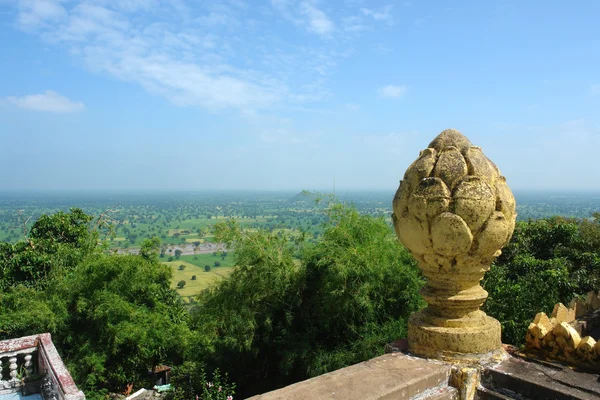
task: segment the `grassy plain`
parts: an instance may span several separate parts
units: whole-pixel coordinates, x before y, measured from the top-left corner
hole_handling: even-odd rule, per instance
[[[205,265],[209,265],[212,269],[214,266],[214,262],[216,261],[220,263],[220,267],[234,267],[233,252],[228,252],[227,256],[223,259],[222,257],[208,254],[184,255],[180,257],[180,261],[181,260],[194,265],[203,269]],[[177,260],[172,261],[177,263]]]
[[[229,276],[233,270],[233,267],[212,267],[209,272],[205,272],[204,268],[181,259],[170,262],[165,262],[165,264],[171,267],[173,272],[173,279],[171,283],[171,287],[175,288],[180,295],[185,299],[191,296],[196,295],[216,282]],[[186,281],[186,285],[181,289],[177,289],[177,283],[182,280]],[[185,269],[183,271],[179,270],[179,265],[185,265]],[[192,280],[192,275],[196,275],[196,279]]]

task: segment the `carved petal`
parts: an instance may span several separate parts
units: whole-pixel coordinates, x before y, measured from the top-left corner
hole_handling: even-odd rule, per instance
[[[434,170],[434,176],[441,178],[451,190],[457,182],[459,182],[467,173],[467,164],[459,150],[455,147],[448,147],[440,154]]]
[[[430,219],[448,210],[450,202],[450,191],[440,178],[426,178],[420,181],[414,193],[408,201],[408,207],[410,212],[419,219],[423,221]]]
[[[453,197],[454,203],[454,212],[462,217],[468,224],[473,234],[476,234],[487,220],[496,207],[496,198],[492,189],[486,181],[477,177],[469,176],[459,184]]]
[[[435,149],[429,148],[422,151],[418,159],[412,163],[406,171],[404,176],[404,180],[408,186],[408,190],[412,192],[420,181],[422,179],[430,176],[435,165],[437,153]]]
[[[572,350],[576,349],[580,342],[581,338],[579,334],[572,326],[565,322],[561,322],[555,326],[552,332],[556,338],[562,338],[566,339],[565,344],[569,347],[568,350]]]
[[[594,349],[597,355],[600,357],[600,341],[597,341],[595,345],[594,344]]]
[[[453,129],[447,129],[442,132],[430,143],[428,147],[434,148],[438,151],[441,151],[451,146],[457,148],[461,153],[466,154],[467,149],[473,144],[468,139],[458,131]]]
[[[446,256],[456,256],[468,252],[471,246],[473,238],[470,229],[462,218],[455,214],[445,212],[434,218],[431,227],[431,237],[434,250],[439,253]]]
[[[590,360],[596,357],[593,357],[594,353],[594,349],[596,342],[592,337],[587,336],[582,339],[577,347],[577,353],[579,357],[585,360]]]
[[[496,182],[495,186],[496,192],[496,210],[502,212],[509,221],[515,217],[516,217],[516,203],[513,195],[511,190],[507,185],[504,177],[500,177]]]
[[[410,193],[408,189],[408,184],[404,181],[400,181],[399,187],[395,195],[393,200],[392,205],[393,212],[397,214],[397,215],[401,215],[408,211],[408,200]]]
[[[505,243],[508,232],[508,223],[502,213],[497,211],[494,211],[481,232],[475,236],[474,253],[484,257],[491,257]]]
[[[427,223],[422,223],[409,213],[406,213],[400,216],[396,216],[397,220],[394,221],[394,226],[398,239],[412,252],[418,254],[423,254],[432,252],[432,249],[428,233]]]
[[[497,170],[492,165],[488,158],[483,154],[482,150],[478,147],[472,146],[467,151],[465,158],[467,162],[469,172],[469,175],[478,176],[484,178],[493,184],[497,180],[498,176]]]

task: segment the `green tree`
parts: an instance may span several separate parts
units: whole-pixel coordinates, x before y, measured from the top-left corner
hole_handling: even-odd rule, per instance
[[[32,287],[43,286],[53,275],[66,273],[97,250],[98,234],[91,224],[93,217],[84,213],[81,209],[72,208],[69,213],[61,212],[51,215],[43,215],[35,222],[25,240],[14,243],[0,243],[0,289],[5,290],[9,287],[20,284]]]
[[[119,391],[122,385],[130,382],[143,383],[147,376],[147,371],[160,362],[175,364],[181,362],[188,347],[189,333],[187,325],[188,315],[179,296],[169,286],[172,275],[168,267],[159,263],[156,256],[103,254],[93,248],[92,243],[96,246],[95,233],[88,224],[91,218],[59,213],[42,217],[27,251],[30,258],[43,261],[54,260],[63,262],[52,266],[51,273],[42,278],[43,284],[25,286],[23,281],[12,285],[0,293],[0,337],[7,338],[46,332],[52,333],[54,341],[77,383],[90,399],[99,398],[107,391]]]
[[[154,235],[152,238],[142,241],[140,251],[140,255],[144,258],[149,260],[156,258],[159,253],[160,249],[160,239]],[[161,254],[164,258],[164,252],[161,251]]]
[[[180,266],[179,264],[178,270],[182,271],[186,269],[184,268],[187,267],[183,264],[181,264]]]
[[[207,272],[209,272],[211,269],[210,265],[205,265],[204,267],[204,271]]]
[[[193,311],[192,326],[210,340],[210,345],[197,350],[212,366],[228,370],[240,389],[241,397],[265,391],[367,359],[382,353],[385,344],[405,336],[408,315],[423,305],[418,292],[423,283],[414,261],[405,248],[401,246],[384,220],[361,215],[356,210],[338,206],[332,207],[322,241],[313,245],[303,242],[290,242],[285,236],[262,230],[254,232],[244,231],[235,223],[229,222],[215,226],[216,239],[235,249],[234,258],[237,266],[231,276],[198,296],[198,305]]]
[[[79,266],[71,277],[56,284],[56,290],[65,300],[66,327],[55,334],[64,356],[77,382],[94,391],[104,389],[115,391],[128,382],[144,382],[148,370],[160,362],[179,362],[185,353],[189,332],[186,325],[180,323],[184,309],[181,300],[169,287],[171,276],[170,269],[154,260],[149,260],[136,256],[112,256],[103,256]]]
[[[554,217],[549,219],[533,220],[517,223],[513,237],[493,266],[486,274],[483,285],[490,295],[483,308],[486,312],[499,320],[502,326],[503,342],[518,345],[523,343],[528,325],[537,313],[542,311],[550,314],[556,303],[568,304],[573,297],[585,294],[600,287],[600,224],[592,221]]]
[[[177,283],[177,287],[180,289],[182,289],[186,284],[185,280],[181,280]]]
[[[178,249],[176,249],[174,253],[175,254],[175,258],[178,259],[179,259],[182,254],[182,250]]]

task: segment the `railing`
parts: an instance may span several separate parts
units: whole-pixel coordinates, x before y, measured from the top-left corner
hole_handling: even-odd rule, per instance
[[[33,374],[33,353],[37,351],[37,347],[30,347],[28,348],[20,348],[10,351],[4,351],[0,349],[0,394],[12,392],[19,388],[23,385],[23,378],[25,374],[29,376]]]
[[[64,365],[52,341],[49,332],[10,340],[0,341],[0,394],[31,390],[41,394],[47,400],[85,400],[85,396],[76,386],[70,374]]]

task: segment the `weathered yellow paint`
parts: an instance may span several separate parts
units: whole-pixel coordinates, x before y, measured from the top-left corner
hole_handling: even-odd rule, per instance
[[[461,400],[474,400],[476,396],[481,374],[480,368],[474,367],[454,366],[451,372],[450,379],[450,384],[458,390],[459,398]]]
[[[509,241],[514,229],[516,217],[514,198],[497,166],[484,155],[480,148],[473,146],[469,140],[456,130],[445,130],[434,139],[407,170],[393,201],[393,222],[398,239],[410,250],[428,281],[421,293],[429,306],[409,319],[408,338],[410,351],[417,355],[451,361],[475,362],[501,354],[500,323],[479,310],[488,295],[479,283],[502,247]]]
[[[597,294],[589,295],[586,300],[577,299],[571,303],[571,307],[568,308],[561,303],[556,304],[550,318],[543,312],[538,313],[530,324],[526,333],[524,350],[526,354],[533,355],[538,358],[547,358],[566,362],[571,365],[600,370],[600,343],[591,337],[579,335],[585,330],[575,318],[577,314],[592,309]]]

